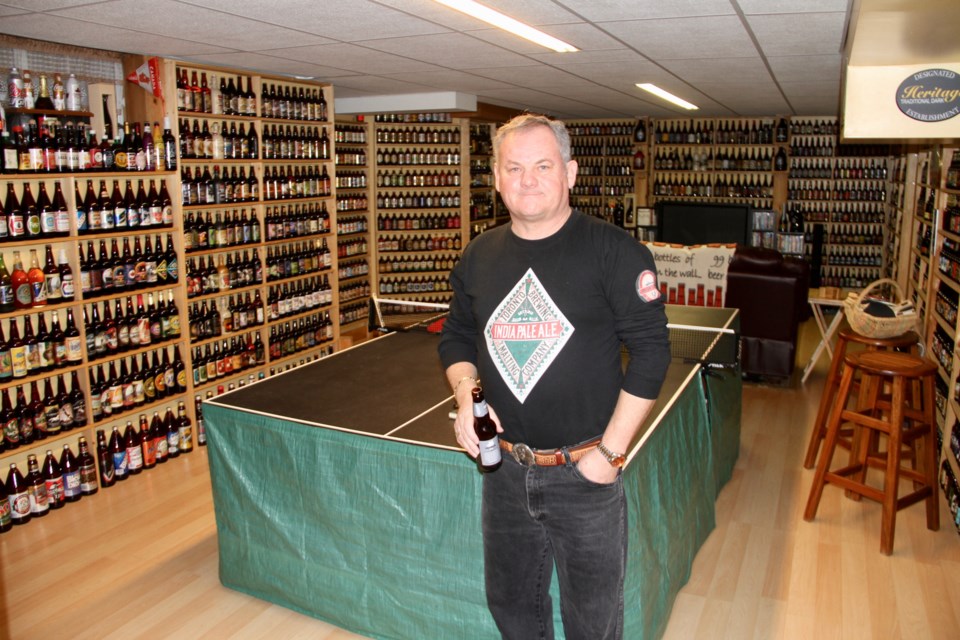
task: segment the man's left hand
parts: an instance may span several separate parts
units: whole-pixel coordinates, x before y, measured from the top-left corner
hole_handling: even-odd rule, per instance
[[[586,479],[599,484],[611,484],[616,480],[619,470],[611,465],[601,453],[595,449],[582,456],[577,465],[580,472]]]

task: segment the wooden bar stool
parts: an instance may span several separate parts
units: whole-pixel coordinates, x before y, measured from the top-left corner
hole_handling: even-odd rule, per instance
[[[820,445],[826,434],[827,421],[840,384],[840,374],[848,346],[852,344],[862,344],[869,350],[908,350],[919,342],[919,335],[913,331],[889,338],[871,338],[857,333],[845,322],[838,332],[838,340],[823,389],[817,415],[811,433],[803,464],[804,468],[810,469],[814,467]],[[840,446],[850,449],[849,432],[842,429],[839,441]],[[853,388],[857,387],[856,380]]]
[[[863,351],[846,355],[837,399],[830,414],[824,450],[819,459],[804,515],[804,520],[811,521],[815,516],[825,484],[834,484],[854,494],[880,502],[883,510],[880,542],[881,552],[887,555],[892,553],[897,511],[922,500],[926,501],[927,528],[931,530],[939,529],[938,492],[935,443],[934,389],[936,370],[934,363],[914,355],[890,351]],[[828,470],[839,441],[840,426],[845,422],[852,422],[854,431],[849,465],[832,471]],[[884,469],[883,490],[865,484],[868,467]],[[859,372],[861,377],[856,410],[846,409],[855,375]],[[914,492],[898,498],[900,477],[912,479]],[[901,466],[904,446],[913,449],[913,463],[909,469]],[[885,452],[881,452],[877,442],[881,433],[889,438]],[[890,396],[882,395],[883,383],[890,383]],[[908,394],[908,384],[913,387]]]

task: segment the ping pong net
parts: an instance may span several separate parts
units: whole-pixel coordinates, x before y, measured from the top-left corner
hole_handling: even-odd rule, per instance
[[[449,304],[388,298],[371,297],[369,302],[368,331],[387,333],[391,332],[422,331],[433,333],[439,333],[442,329],[443,323],[448,313]]]
[[[671,356],[686,363],[697,363],[708,369],[736,369],[740,362],[740,341],[738,333],[734,329],[672,323],[668,323]]]
[[[738,333],[734,329],[674,323],[668,323],[672,358],[683,362],[700,364],[707,368],[717,368],[732,369],[738,367],[740,362],[740,342]],[[448,303],[442,303],[371,297],[369,304],[368,329],[372,332],[388,332],[424,331],[437,334],[441,331],[449,309]]]

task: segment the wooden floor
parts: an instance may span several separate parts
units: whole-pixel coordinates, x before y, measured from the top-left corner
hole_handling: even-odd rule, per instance
[[[697,557],[690,580],[677,598],[665,637],[671,640],[705,639],[872,638],[944,639],[960,637],[960,539],[942,502],[941,531],[927,532],[921,505],[899,512],[893,557],[879,554],[879,504],[846,500],[840,491],[828,486],[815,523],[803,522],[802,512],[813,473],[800,466],[826,367],[824,361],[804,387],[798,381],[784,387],[745,384],[741,455],[732,481],[724,488],[718,503],[718,524]],[[297,638],[344,640],[361,637],[220,586],[218,579],[217,544],[205,451],[201,449],[0,536],[0,639],[113,638]],[[813,321],[804,326],[801,353],[812,352]],[[432,640],[427,629],[417,640]]]

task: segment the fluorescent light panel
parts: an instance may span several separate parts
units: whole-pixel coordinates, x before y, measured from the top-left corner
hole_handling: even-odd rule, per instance
[[[636,86],[665,100],[683,108],[689,110],[698,110],[697,106],[678,97],[651,83],[637,83]]]
[[[560,53],[571,52],[576,52],[578,49],[533,27],[523,23],[502,13],[471,0],[433,0],[436,2],[471,16],[503,30]]]

